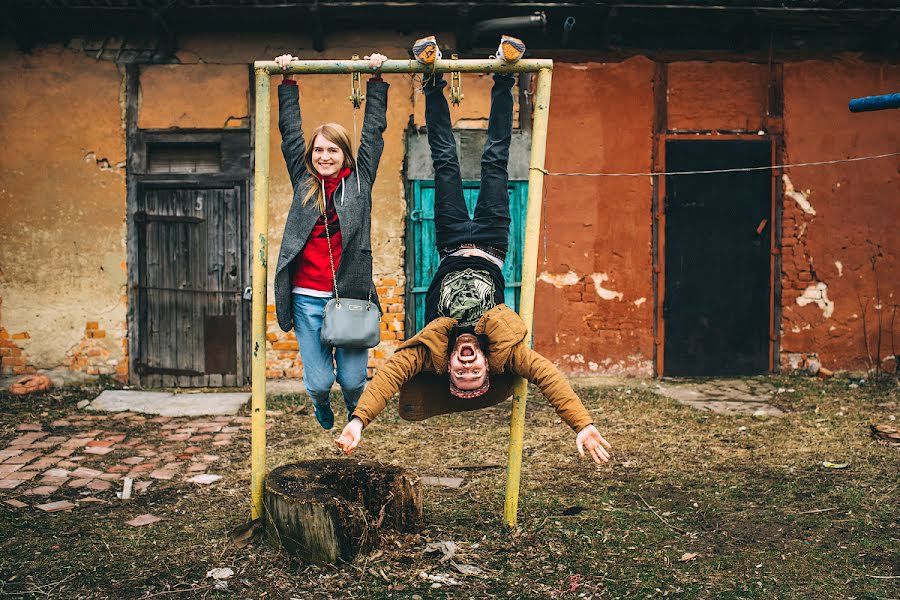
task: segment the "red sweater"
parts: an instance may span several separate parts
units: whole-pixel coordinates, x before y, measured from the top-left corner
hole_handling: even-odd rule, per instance
[[[343,167],[337,176],[322,178],[326,196],[326,215],[319,218],[315,224],[306,243],[297,260],[297,268],[292,282],[293,286],[328,292],[332,292],[334,288],[333,277],[330,264],[324,216],[327,216],[335,273],[339,268],[342,250],[342,237],[339,220],[334,203],[334,192],[340,184],[351,172],[349,168]]]

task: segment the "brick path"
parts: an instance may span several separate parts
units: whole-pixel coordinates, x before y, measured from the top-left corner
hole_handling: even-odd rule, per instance
[[[134,494],[144,493],[155,481],[181,480],[188,481],[199,475],[215,475],[216,466],[224,460],[218,455],[239,440],[249,441],[250,418],[232,416],[195,418],[149,417],[131,412],[76,416],[47,423],[24,423],[15,428],[19,435],[0,451],[0,500],[13,507],[21,508],[24,501],[49,512],[62,506],[69,509],[78,506],[60,501],[69,499],[79,503],[116,499],[115,492],[121,490],[123,477],[134,478]],[[207,476],[199,481],[215,479]]]

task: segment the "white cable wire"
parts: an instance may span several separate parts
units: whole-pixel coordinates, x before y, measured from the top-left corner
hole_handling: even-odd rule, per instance
[[[900,152],[890,153],[824,161],[809,162],[766,166],[737,168],[713,170],[680,171],[668,172],[626,173],[574,173],[553,172],[536,167],[530,167],[530,170],[537,170],[549,176],[605,177],[641,177],[664,176],[745,172],[778,169],[825,165],[854,162],[896,156],[900,156]]]

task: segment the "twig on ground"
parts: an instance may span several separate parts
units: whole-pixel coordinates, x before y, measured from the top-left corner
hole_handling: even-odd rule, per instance
[[[646,501],[641,494],[637,494],[640,499],[647,508],[663,523],[672,530],[677,531],[683,534],[687,534],[687,531],[684,530],[675,526],[670,523],[664,518],[650,505]]]
[[[838,507],[832,507],[830,508],[820,509],[816,509],[804,511],[797,513],[798,515],[815,514],[838,510]]]

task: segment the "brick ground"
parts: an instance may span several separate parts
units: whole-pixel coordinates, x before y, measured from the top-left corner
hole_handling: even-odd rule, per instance
[[[115,493],[122,489],[122,479],[127,476],[134,479],[134,494],[145,493],[150,486],[181,485],[199,475],[214,475],[215,464],[222,464],[220,453],[237,444],[249,445],[250,421],[249,417],[211,417],[191,418],[151,417],[126,412],[106,414],[75,415],[45,423],[29,423],[18,426],[14,436],[0,451],[0,500],[13,508],[21,505],[36,506],[38,498],[42,506],[68,506],[63,502],[92,502],[116,499]]]

